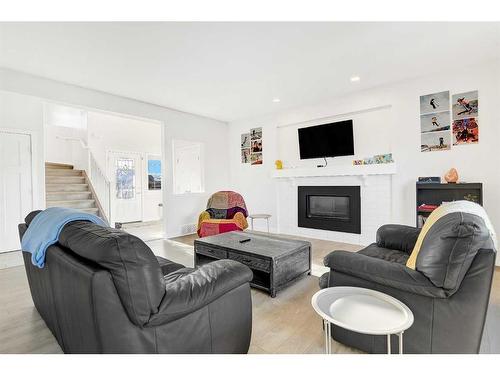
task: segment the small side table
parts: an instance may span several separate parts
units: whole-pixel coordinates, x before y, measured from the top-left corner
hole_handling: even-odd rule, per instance
[[[403,354],[403,332],[413,324],[414,318],[413,314],[407,306],[398,300],[384,293],[364,288],[342,286],[326,288],[317,292],[312,298],[311,303],[316,312],[323,318],[325,335],[325,350],[328,355],[332,352],[331,324],[351,331],[364,334],[387,336],[387,352],[391,355],[391,335],[396,334],[399,338],[399,354]]]
[[[269,234],[269,219],[270,219],[272,215],[268,214],[252,214],[248,216],[251,220],[251,228],[253,231],[254,227],[254,219],[265,219],[267,223],[267,231]]]

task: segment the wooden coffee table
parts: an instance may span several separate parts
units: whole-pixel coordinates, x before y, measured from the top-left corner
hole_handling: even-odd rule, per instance
[[[275,297],[277,292],[285,288],[291,283],[302,276],[311,274],[311,244],[305,241],[285,239],[277,236],[235,231],[202,238],[194,240],[194,262],[196,267],[218,259],[231,259],[245,264],[252,270],[254,275],[251,286],[270,292],[271,297]],[[241,242],[249,239],[251,241]]]

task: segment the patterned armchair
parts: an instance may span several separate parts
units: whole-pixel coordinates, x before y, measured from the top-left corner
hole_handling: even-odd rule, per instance
[[[241,195],[232,191],[220,191],[213,194],[209,199],[207,203],[207,209],[199,215],[198,226],[197,232],[200,237],[204,237],[232,231],[244,231],[248,226],[247,220],[248,212],[244,201]]]

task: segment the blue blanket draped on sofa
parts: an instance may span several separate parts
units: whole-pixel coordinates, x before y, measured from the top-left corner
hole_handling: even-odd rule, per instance
[[[56,207],[50,207],[45,210],[40,212],[32,221],[28,227],[22,239],[21,249],[32,254],[31,258],[32,264],[40,268],[44,268],[46,250],[51,245],[57,242],[62,228],[69,222],[82,220],[91,222],[103,226],[108,226],[102,219],[94,215],[70,208]]]

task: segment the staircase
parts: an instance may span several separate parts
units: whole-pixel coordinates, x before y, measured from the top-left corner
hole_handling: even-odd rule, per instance
[[[76,209],[99,216],[106,219],[99,208],[99,204],[88,179],[84,171],[74,169],[73,165],[53,163],[45,163],[46,207],[67,207]]]

